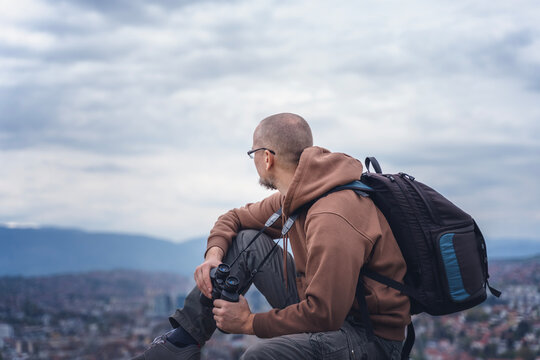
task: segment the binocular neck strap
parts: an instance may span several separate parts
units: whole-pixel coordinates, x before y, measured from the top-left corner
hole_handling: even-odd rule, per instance
[[[230,265],[232,269],[232,267],[240,257],[253,243],[267,228],[272,226],[277,220],[281,218],[282,212],[282,208],[280,208],[272,215],[269,218],[266,222],[263,228],[259,230],[259,231],[249,243],[237,256]]]

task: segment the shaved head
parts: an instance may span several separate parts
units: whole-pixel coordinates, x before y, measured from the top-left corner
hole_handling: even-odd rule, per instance
[[[305,148],[313,146],[313,140],[311,130],[307,122],[301,117],[295,114],[289,113],[282,113],[270,116],[262,120],[254,132],[254,145],[257,147],[267,147],[275,152],[277,157],[286,165],[297,166],[301,154]]]

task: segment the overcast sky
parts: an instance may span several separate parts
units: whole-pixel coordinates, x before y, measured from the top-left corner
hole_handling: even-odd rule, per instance
[[[48,0],[0,0],[0,223],[15,225],[50,225],[98,231],[141,233],[179,241],[207,234],[218,216],[228,209],[261,199],[271,193],[259,186],[255,168],[245,152],[251,147],[252,131],[262,118],[278,112],[296,112],[312,125],[316,145],[362,158],[375,155],[386,172],[405,171],[435,188],[472,215],[490,240],[512,237],[540,239],[540,8],[537,1],[472,0],[468,1],[310,1]]]

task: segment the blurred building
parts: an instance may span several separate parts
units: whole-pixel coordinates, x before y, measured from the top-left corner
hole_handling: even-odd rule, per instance
[[[173,307],[173,303],[170,296],[167,294],[160,294],[154,298],[154,308],[153,315],[166,317],[170,315],[174,310]]]
[[[14,336],[14,331],[12,326],[8,324],[0,324],[0,347],[1,349],[4,345],[4,340],[6,339],[13,338]]]

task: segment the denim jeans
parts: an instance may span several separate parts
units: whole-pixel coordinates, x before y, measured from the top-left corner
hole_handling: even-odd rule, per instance
[[[338,331],[292,334],[262,340],[248,348],[241,358],[246,360],[257,359],[392,359],[399,359],[402,346],[401,342],[388,340],[377,337],[370,343],[361,324],[349,317]],[[253,283],[273,308],[282,308],[299,302],[295,279],[296,275],[293,257],[287,253],[287,289],[285,289],[283,273],[283,251],[281,247],[277,247],[268,259],[262,269],[254,278]],[[216,329],[211,308],[205,307],[200,303],[200,292],[196,286],[188,295],[182,309],[178,309],[169,319],[173,327],[182,326],[202,346],[212,335]],[[240,257],[230,272],[238,277],[242,288],[249,279],[252,270],[256,268],[274,245],[274,241],[267,234],[262,234]],[[243,230],[237,235],[223,260],[224,263],[230,264],[247,245],[258,231],[252,230]]]

